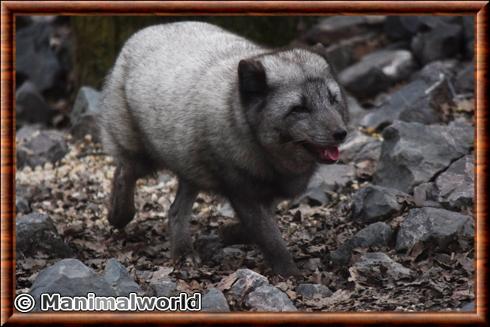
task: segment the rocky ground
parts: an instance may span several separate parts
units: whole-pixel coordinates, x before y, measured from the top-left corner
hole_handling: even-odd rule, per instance
[[[302,278],[284,279],[271,273],[257,248],[250,245],[223,246],[218,235],[220,227],[233,221],[234,213],[225,200],[202,193],[193,207],[192,231],[202,264],[174,267],[170,259],[166,214],[175,195],[176,179],[168,172],[139,181],[135,201],[138,210],[134,221],[123,231],[113,230],[106,220],[108,196],[115,163],[101,150],[94,124],[97,114],[97,91],[87,87],[80,89],[73,108],[62,119],[47,121],[25,114],[39,107],[55,110],[43,93],[36,90],[35,78],[28,79],[17,91],[17,108],[24,119],[17,133],[16,207],[17,211],[17,293],[29,292],[34,295],[56,291],[66,295],[80,295],[92,290],[99,295],[123,295],[133,292],[149,295],[167,296],[183,292],[204,294],[203,309],[211,311],[420,311],[474,310],[474,87],[472,55],[472,23],[460,17],[335,17],[321,20],[318,25],[295,41],[308,44],[324,43],[328,57],[339,73],[339,79],[348,91],[352,119],[350,136],[342,148],[339,164],[321,167],[303,197],[279,204],[277,211],[278,222],[288,246],[303,274]],[[55,121],[70,121],[69,127],[55,129]]]

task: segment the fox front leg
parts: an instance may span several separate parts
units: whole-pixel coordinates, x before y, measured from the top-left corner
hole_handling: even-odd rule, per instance
[[[231,202],[240,220],[240,225],[247,237],[258,245],[268,262],[269,262],[274,273],[281,275],[285,277],[290,276],[298,276],[300,273],[293,259],[286,246],[276,222],[273,218],[274,213],[271,205],[262,205],[254,202],[241,199],[233,199]]]

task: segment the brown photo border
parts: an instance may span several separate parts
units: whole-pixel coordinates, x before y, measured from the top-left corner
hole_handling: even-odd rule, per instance
[[[487,97],[488,23],[488,1],[255,1],[170,1],[166,2],[142,1],[3,1],[1,7],[1,221],[1,324],[51,324],[55,323],[78,324],[113,323],[117,324],[138,323],[150,324],[205,323],[256,323],[260,324],[283,323],[347,323],[351,324],[372,323],[392,323],[415,324],[428,323],[451,324],[487,324],[486,268],[487,262],[487,214],[486,191],[488,143],[487,136],[488,121],[486,115]],[[32,313],[24,314],[14,311],[12,304],[15,293],[15,205],[14,197],[15,183],[15,113],[14,108],[15,86],[14,62],[15,56],[15,16],[22,15],[230,15],[347,15],[388,14],[475,15],[475,48],[476,156],[476,201],[475,206],[476,218],[476,312],[434,312],[412,313],[376,312],[353,313],[349,312],[336,313],[326,312],[257,313],[247,312],[217,313],[119,313]]]

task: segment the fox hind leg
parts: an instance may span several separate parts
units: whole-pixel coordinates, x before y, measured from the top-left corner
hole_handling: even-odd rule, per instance
[[[185,180],[179,178],[179,183],[177,193],[174,201],[169,209],[168,218],[170,232],[171,254],[172,259],[175,263],[189,256],[194,262],[199,262],[199,258],[194,250],[190,230],[190,222],[192,215],[192,207],[198,195],[198,190]]]
[[[108,219],[111,225],[119,229],[124,228],[133,218],[135,213],[134,194],[137,180],[152,173],[152,171],[149,167],[133,161],[120,161],[117,165],[114,174],[112,184],[112,189],[110,199]]]

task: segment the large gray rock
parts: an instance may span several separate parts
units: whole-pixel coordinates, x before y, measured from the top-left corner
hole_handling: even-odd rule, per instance
[[[73,251],[61,238],[56,229],[52,220],[46,214],[32,213],[16,218],[16,249],[18,258],[27,257],[34,257],[38,252],[52,258],[63,258],[70,257],[74,255]]]
[[[437,202],[434,201],[437,200],[437,192],[435,186],[433,182],[428,182],[426,183],[422,183],[414,187],[413,194],[413,198],[414,202],[417,207],[424,207],[428,206],[432,207],[441,205]]]
[[[26,80],[16,92],[16,125],[19,126],[26,124],[40,123],[44,125],[47,125],[51,124],[53,118],[57,112],[50,107],[45,101],[43,97],[32,82]]]
[[[352,219],[358,221],[366,223],[379,221],[387,219],[400,212],[403,208],[403,201],[408,195],[396,189],[378,186],[376,185],[368,185],[368,186],[357,191],[353,197],[352,208]]]
[[[468,155],[451,164],[451,166],[444,172],[438,176],[435,182],[439,198],[439,202],[445,206],[451,208],[456,208],[458,209],[472,207],[474,200],[474,163],[472,155]]]
[[[361,61],[343,70],[339,75],[339,82],[351,93],[357,97],[371,97],[380,92],[388,88],[398,82],[408,78],[416,66],[411,53],[405,50],[380,50],[369,54],[362,58]]]
[[[80,88],[70,115],[71,125],[72,123],[71,132],[74,137],[79,139],[84,137],[86,134],[91,135],[94,141],[100,141],[100,137],[97,123],[100,110],[99,102],[100,96],[100,92],[88,86],[85,86]]]
[[[65,73],[54,50],[50,45],[50,40],[53,33],[53,26],[46,22],[40,22],[31,25],[21,30],[16,33],[16,74],[28,79],[36,85],[37,89],[43,92],[64,87],[60,85],[64,82],[61,77]]]
[[[463,41],[463,28],[458,24],[449,24],[440,20],[429,30],[418,34],[412,39],[411,48],[417,60],[423,64],[433,61],[448,58],[452,58],[461,52]]]
[[[411,270],[396,262],[384,253],[378,252],[372,253],[365,253],[349,270],[352,279],[356,284],[374,286],[385,286],[392,285],[401,280],[407,280],[412,278],[414,274]]]
[[[300,196],[293,200],[291,205],[296,205],[307,200],[312,200],[317,203],[321,204],[325,204],[329,201],[325,193],[339,190],[346,186],[353,178],[355,174],[353,166],[342,164],[334,164],[330,165],[322,165],[320,167],[312,178],[305,192]]]
[[[303,299],[323,298],[328,297],[332,295],[332,291],[326,286],[321,284],[303,283],[298,285],[295,289],[296,293],[299,295],[301,295]]]
[[[406,39],[410,39],[423,27],[423,22],[420,16],[413,16],[409,15],[405,16],[393,16],[389,15],[386,19],[384,23],[384,31],[388,37],[395,40]]]
[[[458,94],[470,94],[474,93],[475,82],[474,75],[475,70],[473,60],[463,65],[462,69],[458,71],[454,78],[454,82],[455,90]]]
[[[17,167],[20,168],[27,166],[33,167],[44,164],[48,162],[54,163],[63,158],[68,151],[68,147],[63,133],[56,130],[41,130],[27,126],[25,126],[18,131],[16,136],[17,148],[16,154],[17,156]]]
[[[383,36],[376,32],[369,32],[367,33],[340,40],[332,44],[325,48],[324,54],[327,59],[329,64],[333,67],[334,71],[339,72],[343,70],[361,59],[363,55],[376,50],[384,44]]]
[[[392,123],[396,120],[400,120],[408,122],[418,122],[424,124],[433,124],[441,121],[442,108],[447,105],[452,104],[453,98],[449,84],[456,62],[451,61],[447,62],[435,62],[428,65],[415,75],[412,81],[386,97],[377,109],[373,109],[360,120],[360,125],[365,128],[376,130],[381,130]]]
[[[416,208],[410,210],[404,221],[402,223],[398,232],[396,242],[396,248],[398,251],[409,250],[417,244],[422,243],[426,243],[432,248],[437,248],[441,250],[447,249],[450,244],[456,242],[463,248],[467,248],[469,244],[472,244],[474,236],[474,221],[472,217],[448,210],[435,208]]]
[[[114,290],[118,296],[129,296],[130,293],[141,293],[142,291],[141,287],[131,278],[126,268],[115,259],[112,258],[107,261],[105,268],[104,274],[104,278],[111,286]]]
[[[29,293],[36,299],[36,307],[39,311],[40,294],[49,294],[58,293],[62,296],[87,296],[87,293],[92,292],[99,296],[116,296],[115,292],[108,282],[102,277],[97,275],[94,271],[76,259],[64,259],[49,267],[42,270],[36,278]]]
[[[384,31],[388,37],[395,40],[406,39],[410,39],[420,32],[428,31],[441,24],[457,23],[459,17],[455,16],[451,17],[447,16],[446,17],[442,16],[393,16],[389,15],[384,22]]]
[[[385,246],[389,244],[393,237],[393,230],[389,225],[383,222],[378,222],[369,225],[358,232],[355,235],[336,250],[330,253],[330,259],[334,265],[346,265],[350,260],[353,248],[367,248],[373,246]]]
[[[297,311],[297,309],[292,302],[284,292],[273,286],[269,285],[263,285],[248,294],[245,299],[245,305],[249,307],[253,311],[272,311],[276,312],[289,311]]]
[[[230,294],[239,298],[243,298],[247,294],[261,286],[269,284],[267,277],[261,275],[252,270],[248,269],[239,269],[233,273],[232,276],[228,276],[227,278],[235,279],[231,287],[229,292]]]
[[[357,130],[350,133],[346,142],[341,145],[339,149],[340,151],[340,157],[342,161],[347,163],[352,162],[358,162],[366,160],[377,162],[379,158],[381,151],[381,141],[363,133]]]
[[[452,123],[448,126],[438,125],[427,126],[417,123],[407,123],[398,121],[384,130],[383,135],[384,140],[381,150],[381,155],[373,181],[379,185],[398,189],[406,193],[411,192],[414,186],[429,181],[439,173],[446,169],[452,161],[468,153],[473,146],[474,138],[473,126],[465,123]]]
[[[352,247],[361,247],[380,246],[384,246],[388,245],[391,240],[393,235],[393,231],[391,227],[387,224],[383,222],[378,222],[371,224],[357,232],[355,236],[349,242]]]
[[[152,290],[154,295],[160,297],[169,297],[175,295],[176,295],[176,291],[177,285],[175,282],[168,279],[163,279],[161,280],[152,281],[148,284]]]
[[[202,310],[210,312],[229,312],[230,310],[229,306],[225,297],[223,293],[219,289],[215,288],[210,288],[207,292],[202,298]]]
[[[313,45],[317,43],[321,43],[325,45],[329,45],[334,44],[345,39],[374,31],[382,27],[382,24],[385,18],[384,16],[334,16],[322,19],[319,23],[305,33],[301,38],[302,41]]]
[[[334,191],[339,189],[343,187],[350,181],[354,175],[353,169],[350,165],[340,164],[333,164],[331,165],[321,165],[313,177],[310,183],[309,187],[313,188],[316,187],[321,187],[325,191]]]
[[[470,301],[472,302],[469,302],[463,305],[460,309],[460,311],[471,311],[475,312],[476,310],[475,302],[474,301]]]
[[[349,118],[350,116],[349,126],[351,130],[356,131],[359,125],[359,124],[363,118],[369,111],[362,107],[359,103],[353,96],[347,95],[346,98],[347,102],[347,106],[349,110]],[[348,135],[349,139],[350,137],[350,133],[352,133],[351,131]]]

